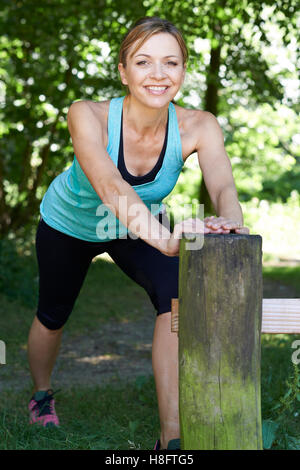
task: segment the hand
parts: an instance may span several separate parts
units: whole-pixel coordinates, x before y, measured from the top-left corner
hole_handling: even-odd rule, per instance
[[[221,217],[212,216],[210,217],[206,217],[204,220],[205,226],[211,231],[208,233],[221,233],[226,234],[230,233],[231,229],[235,231],[235,233],[244,234],[249,234],[249,228],[243,226],[238,222],[227,218]]]
[[[164,244],[160,251],[164,254],[168,256],[179,256],[180,241],[183,232],[190,233],[201,233],[203,234],[210,233],[210,228],[206,227],[204,222],[197,218],[193,218],[195,219],[190,218],[179,223],[175,224],[174,229],[169,240],[163,240]]]

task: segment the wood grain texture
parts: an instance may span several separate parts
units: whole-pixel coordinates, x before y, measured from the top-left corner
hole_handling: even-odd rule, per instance
[[[278,298],[274,299],[263,299],[262,312],[263,310],[262,323],[262,333],[271,333],[276,334],[280,333],[291,334],[296,334],[300,333],[300,299],[281,299]]]
[[[260,353],[262,306],[262,290],[261,237],[257,235],[217,234],[207,234],[202,249],[196,250],[185,250],[187,240],[184,236],[180,243],[179,294],[180,329],[179,340],[179,400],[182,447],[185,450],[207,450],[218,449],[233,450],[262,449],[260,385]]]
[[[286,299],[276,298],[274,299],[263,299],[262,306],[262,333],[275,334],[296,334],[300,333],[300,299]],[[171,331],[179,333],[179,313],[178,304],[179,300],[174,298],[172,301],[172,310]]]

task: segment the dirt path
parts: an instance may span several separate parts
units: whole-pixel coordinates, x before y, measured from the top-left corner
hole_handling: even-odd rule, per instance
[[[131,379],[140,375],[147,375],[152,374],[152,365],[151,356],[154,321],[153,312],[146,310],[142,317],[139,321],[122,323],[116,322],[110,322],[105,324],[97,331],[86,336],[81,336],[76,339],[65,340],[54,372],[56,380],[65,387],[71,384],[85,385],[104,384],[119,379]]]
[[[142,375],[146,376],[152,374],[151,354],[153,330],[155,321],[151,307],[146,305],[139,321],[135,321],[123,323],[113,322],[106,323],[97,330],[90,334],[73,337],[64,336],[59,356],[53,374],[53,389],[82,385],[86,386],[101,385],[114,382],[119,379],[130,380]],[[13,366],[8,365],[4,366],[11,369],[6,371],[5,379],[0,381],[0,389],[15,388],[21,389],[32,386],[28,370],[14,370]],[[264,282],[264,298],[288,298],[297,297],[292,288],[272,281]],[[21,354],[25,356],[26,352],[22,350]]]

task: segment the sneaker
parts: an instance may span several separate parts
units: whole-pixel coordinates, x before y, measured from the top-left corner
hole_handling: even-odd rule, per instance
[[[173,439],[169,441],[167,448],[167,450],[180,450],[180,439]],[[161,450],[160,445],[160,440],[158,439],[155,444],[154,450]]]
[[[34,394],[31,399],[28,406],[30,414],[30,419],[29,424],[38,423],[45,427],[59,426],[59,421],[56,413],[54,404],[55,402],[53,395],[58,392],[54,392],[50,389],[46,391],[39,391]]]

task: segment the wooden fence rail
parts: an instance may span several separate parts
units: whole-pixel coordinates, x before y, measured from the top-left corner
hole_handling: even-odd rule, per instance
[[[262,300],[262,324],[261,333],[276,334],[300,334],[300,299],[298,298],[285,299],[281,298],[267,298]],[[179,332],[179,314],[178,299],[174,298],[172,301],[171,332]]]

